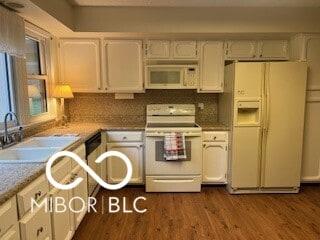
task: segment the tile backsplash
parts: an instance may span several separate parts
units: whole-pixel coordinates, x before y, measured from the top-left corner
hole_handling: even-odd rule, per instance
[[[208,93],[197,94],[195,90],[148,90],[144,93],[134,94],[134,99],[125,99],[119,100],[114,98],[114,94],[110,93],[74,93],[74,99],[67,99],[65,103],[66,114],[67,114],[71,122],[88,122],[117,123],[144,123],[146,120],[146,105],[151,104],[173,103],[178,104],[196,104],[196,122],[201,123],[208,123],[208,124],[217,122],[218,102],[218,94]],[[199,102],[204,104],[204,109],[200,110],[197,106]]]

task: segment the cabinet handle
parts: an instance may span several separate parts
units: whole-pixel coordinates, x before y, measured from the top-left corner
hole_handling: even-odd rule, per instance
[[[260,57],[263,57],[263,54],[260,54]]]
[[[109,88],[105,88],[106,92],[108,89]]]
[[[41,195],[42,194],[40,190],[39,192],[35,193],[35,200],[39,200],[38,199]]]
[[[99,87],[98,90],[101,90],[101,87]]]
[[[123,140],[126,140],[128,138],[125,136],[124,135]]]
[[[204,149],[206,146],[206,144],[203,144]]]
[[[214,136],[214,140],[218,139],[216,138],[218,137]]]
[[[42,228],[44,227],[41,227],[37,229],[37,236],[41,235],[39,234],[42,233],[44,229]]]
[[[254,58],[257,56],[254,54],[253,57]]]

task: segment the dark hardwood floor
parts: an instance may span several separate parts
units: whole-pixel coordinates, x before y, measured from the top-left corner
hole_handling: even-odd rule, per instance
[[[202,193],[145,193],[143,187],[129,187],[116,191],[101,190],[97,196],[98,201],[97,208],[98,213],[91,213],[87,214],[74,236],[73,240],[105,240],[109,239],[116,240],[163,240],[184,240],[213,239],[232,240],[237,239],[254,240],[258,239],[265,240],[287,240],[291,239],[298,240],[320,240],[320,186],[302,186],[300,194],[274,194],[252,195],[230,195],[224,187],[211,186],[202,188]],[[140,209],[147,208],[147,212],[142,214],[138,213],[108,213],[108,198],[111,196],[120,198],[127,197],[127,209],[132,209],[132,201],[139,196],[144,196],[148,200],[137,202]],[[101,205],[105,205],[105,210],[102,210]],[[103,197],[105,204],[101,203]]]

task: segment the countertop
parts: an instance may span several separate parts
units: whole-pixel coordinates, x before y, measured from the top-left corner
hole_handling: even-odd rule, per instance
[[[1,163],[0,161],[0,205],[4,203],[16,194],[41,175],[45,173],[45,163],[27,163],[19,164]],[[79,134],[80,139],[68,148],[68,150],[72,151],[97,133],[101,131],[113,131],[111,130],[120,131],[144,131],[145,127],[145,123],[131,124],[120,124],[86,123],[71,123],[68,128],[64,129],[58,128],[53,128],[36,135],[34,136],[50,136],[54,134],[70,134],[75,133]],[[212,124],[198,124],[201,126],[203,131],[225,131],[229,130],[226,126],[219,123]]]

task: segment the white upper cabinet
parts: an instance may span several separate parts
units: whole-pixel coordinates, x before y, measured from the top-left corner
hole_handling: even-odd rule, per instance
[[[149,60],[197,60],[197,42],[195,41],[176,41],[156,40],[150,40],[146,42],[146,59]]]
[[[175,59],[196,59],[197,57],[197,46],[196,41],[174,41],[172,44],[173,51],[172,49],[173,57]]]
[[[142,41],[138,40],[104,40],[104,60],[105,68],[104,66],[106,81],[106,88],[107,92],[119,92],[117,93],[126,92],[143,92],[143,70],[142,47]]]
[[[259,41],[258,44],[258,52],[257,57],[261,59],[287,59],[288,57],[288,41],[284,40],[266,40],[262,41]]]
[[[307,89],[310,90],[315,90],[319,91],[320,89],[320,73],[319,69],[320,63],[320,34],[316,35],[311,35],[307,36],[305,41],[306,43],[306,50],[305,48],[306,55],[305,57],[307,61],[308,65],[308,74]]]
[[[60,68],[61,78],[62,82],[69,84],[74,92],[96,92],[101,90],[101,72],[100,68],[101,64],[100,59],[100,40],[96,39],[61,39],[59,43]]]
[[[240,40],[238,41],[227,41],[225,45],[225,58],[228,60],[288,60],[288,40],[262,40],[256,41]]]
[[[223,41],[206,41],[199,43],[200,49],[200,56],[199,60],[200,70],[200,79],[199,88],[198,92],[202,92],[206,93],[213,92],[223,92],[224,72],[224,62],[223,45]]]
[[[146,45],[147,47],[146,55],[148,59],[169,59],[170,55],[170,42],[168,41],[157,41],[153,40],[155,41],[147,41]]]
[[[239,59],[254,58],[256,53],[256,41],[227,41],[226,44],[226,59]]]

